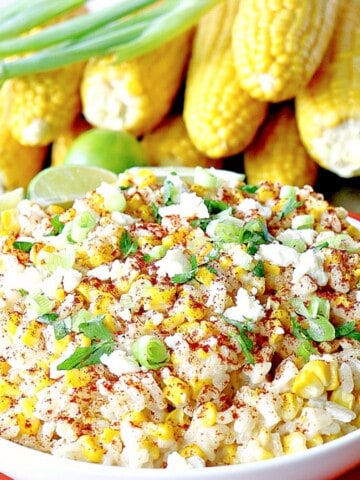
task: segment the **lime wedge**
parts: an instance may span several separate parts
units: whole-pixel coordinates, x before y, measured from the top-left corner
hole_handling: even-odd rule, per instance
[[[6,192],[0,195],[0,212],[8,209],[15,208],[21,199],[22,200],[24,197],[24,188],[20,187],[16,189],[11,191]]]
[[[90,190],[97,188],[102,182],[113,183],[117,181],[117,175],[111,171],[97,167],[92,166],[70,165],[60,165],[62,166],[49,167],[39,172],[31,181],[28,186],[27,195],[28,198],[43,206],[47,206],[52,204],[61,205],[67,207],[71,205],[73,201],[85,195]]]

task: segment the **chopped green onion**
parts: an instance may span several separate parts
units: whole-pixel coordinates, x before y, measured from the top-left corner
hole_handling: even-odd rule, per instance
[[[287,201],[282,209],[277,215],[277,216],[280,220],[285,217],[291,213],[299,207],[302,206],[302,202],[298,201],[297,202],[295,197],[289,197]]]
[[[313,228],[314,224],[314,216],[311,214],[305,214],[303,215],[298,215],[293,218],[292,221],[291,225],[292,229],[309,229]]]
[[[164,0],[143,13],[130,15],[124,21],[119,29],[114,28],[114,24],[110,22],[106,27],[94,28],[89,34],[78,37],[74,32],[70,32],[68,37],[58,44],[31,54],[31,48],[26,56],[0,62],[0,82],[12,77],[56,69],[73,63],[87,60],[93,56],[99,56],[111,53],[116,53],[117,62],[127,61],[150,52],[193,27],[204,13],[220,1],[218,0]],[[83,16],[84,23],[97,17],[101,12],[94,12]],[[127,0],[127,4],[131,4],[134,0]],[[69,20],[64,22],[64,27],[68,24]]]
[[[26,8],[24,4],[22,10],[16,11],[10,5],[10,10],[12,11],[12,15],[1,19],[0,39],[5,39],[10,37],[14,37],[48,21],[52,19],[84,4],[86,0],[62,0],[47,2],[35,1],[32,0],[25,5],[29,7],[29,3],[31,8]],[[18,0],[13,2],[18,4]]]
[[[330,301],[314,295],[311,299],[309,305],[306,307],[303,301],[297,297],[290,300],[295,309],[296,313],[306,318],[308,322],[308,329],[302,329],[302,333],[306,335],[310,339],[319,342],[334,340],[336,334],[334,325],[330,321]]]
[[[213,174],[208,170],[201,167],[196,167],[194,173],[194,184],[199,185],[205,188],[211,189],[216,188],[217,184],[217,179],[215,175]]]
[[[126,207],[126,200],[124,194],[120,190],[116,188],[111,188],[107,191],[102,191],[101,194],[104,199],[104,207],[110,212],[123,212]]]
[[[298,252],[301,253],[305,252],[307,248],[305,241],[301,239],[293,239],[291,240],[287,240],[282,242],[283,245],[293,248]]]
[[[242,191],[243,191],[249,194],[254,194],[259,188],[259,186],[257,185],[250,185],[246,184],[239,187],[239,190]]]
[[[144,260],[148,262],[158,260],[164,257],[165,253],[166,255],[167,247],[164,245],[157,245],[152,248],[148,254],[144,255]]]
[[[152,370],[156,370],[168,364],[170,360],[170,355],[165,345],[162,340],[152,335],[145,335],[138,338],[132,345],[132,353],[140,365]]]
[[[281,187],[279,195],[280,198],[283,199],[295,198],[296,196],[296,187],[289,185],[285,185]]]
[[[88,211],[83,211],[80,215],[76,216],[72,222],[71,226],[70,235],[71,240],[77,243],[83,241],[87,236],[90,231],[96,226],[97,220],[96,216],[92,213]]]
[[[25,302],[28,307],[32,309],[36,312],[38,316],[41,316],[50,312],[54,306],[54,302],[49,299],[48,297],[43,294],[35,294],[33,295],[29,295]]]
[[[72,247],[60,252],[50,252],[44,251],[46,250],[41,251],[41,260],[43,260],[42,265],[44,269],[50,273],[54,272],[58,268],[62,268],[68,270],[72,268],[74,264],[76,255],[75,251]]]

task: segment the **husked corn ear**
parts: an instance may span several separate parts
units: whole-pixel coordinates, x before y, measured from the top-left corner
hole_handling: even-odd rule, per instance
[[[81,134],[93,127],[84,119],[84,117],[79,114],[68,129],[62,132],[53,142],[51,146],[51,166],[57,166],[63,164],[66,154],[70,146],[75,139]]]
[[[185,166],[194,167],[196,166],[221,168],[222,161],[218,159],[210,159],[196,149],[192,142],[186,129],[182,115],[178,114],[167,118],[155,129],[144,136],[141,142],[148,156],[151,165],[160,166]]]
[[[81,88],[81,95],[84,115],[88,122],[96,127],[114,130],[125,130],[137,136],[142,135],[157,126],[169,111],[183,79],[184,72],[190,49],[193,32],[188,31],[149,53],[133,60],[126,62],[116,63],[116,54],[93,59],[88,62],[84,72]]]
[[[238,77],[243,88],[253,97],[264,101],[277,102],[292,98],[307,84],[322,60],[334,29],[339,0],[304,0],[300,2],[295,0],[240,0],[239,9],[234,22],[233,33],[233,49]]]
[[[310,154],[322,167],[331,171],[342,177],[354,177],[360,175],[360,72],[359,64],[360,48],[360,4],[358,0],[350,0],[342,2],[333,36],[324,59],[316,73],[306,87],[296,97],[296,111],[299,130],[303,142]]]
[[[294,109],[292,104],[288,103],[284,103],[280,105],[274,105],[263,125],[260,128],[254,140],[244,152],[244,170],[249,184],[257,184],[262,180],[267,180],[273,182],[279,182],[283,184],[302,186],[307,184],[314,185],[317,176],[318,166],[316,162],[310,157],[301,141],[296,122]]]
[[[9,79],[3,84],[4,96],[4,110],[8,127],[16,140],[23,145],[36,146],[45,146],[49,144],[61,133],[69,128],[81,109],[79,90],[83,68],[83,64],[77,63],[60,69]]]
[[[4,110],[3,112],[5,99],[4,87],[0,92],[0,186],[4,190],[11,190],[20,187],[26,188],[29,182],[34,175],[40,171],[44,163],[47,152],[47,147],[34,147],[21,145],[18,140],[13,137],[10,130],[7,125]]]
[[[184,104],[184,121],[190,137],[196,148],[211,158],[219,158],[236,154],[240,152],[250,143],[266,114],[267,104],[253,99],[241,87],[237,78],[231,46],[231,31],[233,20],[238,8],[239,0],[227,0],[218,4],[202,17],[198,25],[195,37],[186,80]]]

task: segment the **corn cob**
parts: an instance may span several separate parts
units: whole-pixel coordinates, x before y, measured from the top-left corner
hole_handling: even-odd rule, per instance
[[[190,139],[184,124],[183,117],[179,114],[167,118],[155,129],[144,136],[141,142],[148,156],[151,165],[166,166],[187,166],[192,167],[197,166],[221,168],[221,160],[215,159],[209,159],[195,148]]]
[[[69,128],[76,117],[81,111],[80,92],[80,82],[84,67],[84,63],[74,63],[66,67],[35,74],[30,74],[7,80],[3,83],[4,97],[4,110],[7,120],[7,124],[14,138],[23,145],[36,146],[47,146],[60,134]],[[64,19],[79,15],[85,11],[82,7],[64,16],[58,22]],[[29,34],[35,33],[40,27],[32,29]]]
[[[360,45],[360,4],[358,0],[342,2],[335,31],[323,62],[308,85],[296,98],[296,112],[299,130],[304,144],[314,159],[323,167],[343,177],[354,177],[360,175],[360,71],[359,67]]]
[[[195,147],[209,157],[214,158],[219,158],[236,154],[240,152],[250,143],[266,114],[267,104],[253,99],[241,87],[237,78],[231,48],[231,30],[235,14],[238,8],[238,0],[227,0],[217,5],[200,20],[195,37],[186,81],[184,105],[184,120],[190,137]]]
[[[188,31],[151,52],[131,61],[116,63],[116,54],[92,59],[88,63],[85,69],[81,87],[81,93],[83,108],[83,113],[88,122],[97,127],[115,130],[124,130],[137,136],[144,134],[157,126],[169,111],[181,84],[190,49],[193,32]]]
[[[20,187],[26,188],[31,179],[43,166],[47,152],[47,147],[34,147],[21,145],[12,135],[6,124],[4,114],[2,110],[3,96],[3,92],[1,89],[0,94],[0,190],[11,190]]]
[[[65,131],[57,137],[54,141],[51,146],[51,166],[57,166],[63,164],[65,156],[70,146],[75,139],[82,133],[93,127],[80,115],[75,120],[69,129]]]
[[[248,183],[257,184],[262,180],[267,180],[284,184],[302,186],[305,184],[314,185],[316,178],[318,169],[318,165],[309,155],[301,142],[296,122],[293,104],[288,102],[272,106],[264,123],[260,128],[254,140],[251,144],[244,152],[244,168]]]
[[[233,49],[238,77],[242,86],[250,95],[263,101],[278,102],[294,97],[308,82],[321,62],[334,29],[339,0],[303,0],[299,2],[295,0],[271,0],[267,1],[259,0],[241,0],[238,13],[235,19],[233,30]]]

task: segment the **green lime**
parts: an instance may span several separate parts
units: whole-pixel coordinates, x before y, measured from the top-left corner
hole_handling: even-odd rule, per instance
[[[21,199],[22,200],[24,197],[24,189],[21,187],[12,190],[4,193],[0,195],[0,211],[6,210],[8,209],[15,208]]]
[[[71,205],[74,200],[83,196],[87,191],[95,189],[103,182],[114,183],[117,179],[117,175],[110,171],[99,167],[79,165],[63,165],[55,167],[49,167],[41,171],[33,178],[29,184],[27,192],[27,197],[43,206],[54,204],[66,206]]]
[[[72,143],[68,150],[64,160],[64,164],[95,166],[108,169],[116,173],[120,173],[131,167],[138,166],[148,166],[147,156],[141,144],[135,136],[123,131],[115,131],[96,128],[92,128],[78,136]]]

